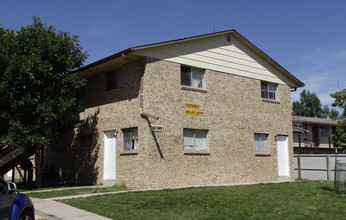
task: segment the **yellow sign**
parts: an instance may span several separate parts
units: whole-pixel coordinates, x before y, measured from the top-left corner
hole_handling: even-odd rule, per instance
[[[195,115],[200,116],[198,115],[202,115],[205,113],[203,111],[191,110],[185,110],[185,113],[191,115]]]
[[[185,103],[185,108],[190,108],[199,109],[200,105],[199,104]]]

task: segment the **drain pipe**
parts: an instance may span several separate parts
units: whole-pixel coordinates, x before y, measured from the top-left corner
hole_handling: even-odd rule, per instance
[[[157,120],[160,118],[158,117],[153,115],[145,112],[143,106],[143,83],[144,69],[142,64],[141,64],[137,61],[130,58],[126,57],[125,53],[122,53],[122,58],[129,61],[134,63],[140,66],[141,77],[140,82],[140,88],[139,92],[140,98],[140,115],[145,117],[149,117],[154,119]]]

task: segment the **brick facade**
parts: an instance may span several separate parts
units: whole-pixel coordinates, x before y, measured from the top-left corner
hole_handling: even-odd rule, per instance
[[[288,135],[290,178],[294,179],[293,168],[292,133],[290,87],[279,83],[277,90],[278,102],[263,101],[261,97],[261,80],[253,79],[209,70],[205,70],[205,90],[188,89],[180,85],[180,64],[151,58],[142,58],[139,63],[129,62],[123,66],[123,87],[110,91],[104,91],[105,74],[101,73],[96,74],[89,78],[85,91],[86,97],[85,124],[71,132],[69,145],[60,149],[47,149],[46,163],[53,160],[64,181],[69,182],[94,184],[103,182],[104,131],[116,130],[116,183],[138,188],[190,185],[222,184],[273,181],[278,180],[278,164],[276,135]],[[183,149],[183,128],[203,129],[208,131],[208,151],[191,154]],[[138,150],[127,152],[122,150],[123,146],[123,136],[122,129],[138,127]],[[269,154],[255,154],[254,149],[254,133],[263,133],[268,134],[268,142]],[[86,132],[92,135],[93,143],[91,147],[82,147],[76,146],[77,132]],[[141,71],[144,71],[143,78],[143,108],[145,112],[158,116],[158,120],[140,116],[140,98],[139,98]],[[185,113],[185,103],[200,104],[199,110],[203,111],[203,115],[189,115]],[[151,132],[150,125],[163,125],[163,132]]]

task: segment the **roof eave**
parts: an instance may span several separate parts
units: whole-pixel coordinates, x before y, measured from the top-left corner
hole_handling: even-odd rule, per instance
[[[286,74],[297,86],[293,88],[304,87],[305,85],[305,84],[288,71],[273,59],[260,49],[256,46],[253,44],[239,33],[237,31],[233,30],[233,34],[237,36],[238,38],[244,42],[253,49],[259,54],[267,61],[278,68],[280,70]]]
[[[282,72],[287,75],[287,77],[296,85],[291,85],[292,88],[296,88],[305,86],[305,84],[289,72],[283,67],[265,53],[253,44],[234,29],[229,30],[217,32],[190,37],[173,40],[156,43],[139,46],[129,48],[124,50],[92,63],[78,69],[74,72],[81,72],[111,60],[119,57],[123,54],[127,54],[139,50],[148,49],[150,48],[178,43],[195,40],[212,36],[216,36],[226,34],[231,34],[235,36],[239,39],[244,43],[249,46],[260,55],[268,62],[273,65]]]
[[[76,70],[75,72],[81,72],[83,71],[91,68],[106,62],[117,58],[122,56],[122,54],[126,54],[130,53],[134,51],[133,48],[128,48],[124,50],[109,56],[102,59],[94,62],[85,66],[82,67]]]

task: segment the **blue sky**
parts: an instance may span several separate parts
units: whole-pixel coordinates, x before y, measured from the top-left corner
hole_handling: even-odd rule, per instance
[[[67,31],[80,37],[80,43],[90,55],[85,64],[90,63],[129,47],[175,39],[231,29],[235,29],[307,85],[305,88],[317,94],[323,104],[331,105],[333,101],[329,94],[336,91],[346,88],[346,1],[340,0],[292,0],[288,1],[278,0],[257,0],[227,1],[215,0],[211,1],[177,0],[172,1],[162,0],[128,0],[124,1],[108,0],[61,0],[57,1],[49,0],[1,0],[0,5],[0,23],[3,27],[17,30],[22,26],[32,23],[32,16],[40,16],[45,23],[53,25],[56,29]],[[292,93],[292,100],[297,100],[302,89]]]

